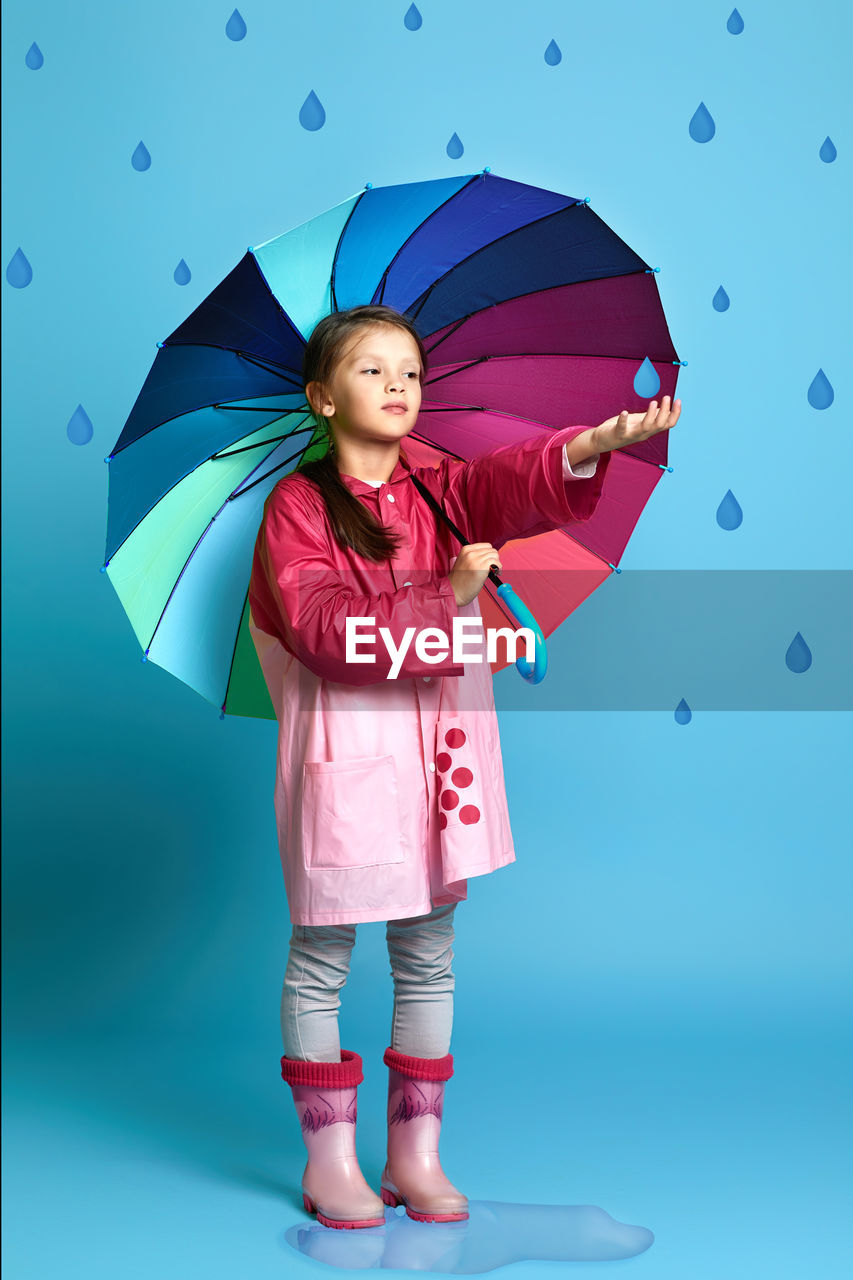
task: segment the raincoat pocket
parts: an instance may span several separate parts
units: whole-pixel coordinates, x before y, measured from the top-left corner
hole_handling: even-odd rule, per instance
[[[305,762],[303,768],[301,830],[304,865],[310,869],[348,869],[398,863],[404,861],[404,844],[401,831],[398,788],[395,759],[391,754],[340,761]]]

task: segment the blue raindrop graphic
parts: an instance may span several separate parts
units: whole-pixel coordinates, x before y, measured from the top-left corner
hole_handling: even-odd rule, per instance
[[[17,288],[26,288],[32,280],[33,274],[31,264],[19,246],[8,264],[6,270],[6,279],[11,286]]]
[[[93,437],[93,425],[82,404],[78,405],[68,422],[66,430],[69,441],[76,445],[87,445]]]
[[[556,42],[552,39],[548,45],[544,53],[544,59],[549,66],[554,66],[560,63],[562,59],[562,53]]]
[[[449,141],[446,148],[447,155],[452,159],[458,159],[463,155],[464,149],[463,145],[457,134],[454,132]]]
[[[689,123],[689,135],[695,142],[704,143],[713,138],[716,130],[714,121],[704,102],[700,102]]]
[[[182,257],[173,274],[173,278],[178,285],[185,285],[189,283],[192,277],[190,270],[184,259]]]
[[[422,16],[414,3],[412,3],[404,16],[404,24],[407,29],[413,31],[418,30],[422,25]]]
[[[742,34],[744,27],[744,21],[738,10],[735,7],[730,14],[726,24],[728,32],[734,35]]]
[[[151,165],[151,157],[149,152],[141,140],[133,153],[131,160],[132,165],[136,170],[141,172],[147,170]]]
[[[807,396],[809,404],[815,409],[824,410],[832,404],[834,399],[834,391],[831,384],[821,368],[820,368],[809,386]]]
[[[41,68],[44,62],[44,58],[37,44],[34,41],[26,53],[25,60],[26,66],[33,70],[37,70]]]
[[[721,284],[713,297],[712,304],[715,310],[719,312],[723,312],[729,309],[730,303],[730,298]]]
[[[645,357],[634,377],[633,385],[635,393],[642,399],[650,399],[656,395],[660,388],[660,378],[654,366],[647,356]]]
[[[316,131],[323,127],[326,119],[326,113],[319,99],[312,88],[301,107],[299,113],[299,122],[305,130]]]
[[[674,717],[677,723],[683,725],[689,723],[692,718],[692,713],[686,700],[682,698],[675,710]]]
[[[800,674],[809,669],[812,663],[812,654],[800,632],[798,631],[788,647],[785,656],[786,667],[794,673]]]
[[[837,151],[835,146],[829,136],[827,136],[821,146],[819,153],[820,159],[826,163],[833,163],[837,156]]]
[[[736,529],[741,525],[743,518],[742,509],[729,488],[720,503],[716,512],[716,519],[719,526],[723,529],[729,531]]]
[[[236,42],[242,40],[245,36],[247,32],[247,26],[239,11],[235,8],[228,20],[225,29],[226,36],[231,40]]]

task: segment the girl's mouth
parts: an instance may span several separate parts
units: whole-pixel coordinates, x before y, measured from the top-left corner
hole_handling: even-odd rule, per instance
[[[388,406],[384,407],[383,411],[390,413],[397,414],[404,414],[408,411],[406,407],[394,406]]]

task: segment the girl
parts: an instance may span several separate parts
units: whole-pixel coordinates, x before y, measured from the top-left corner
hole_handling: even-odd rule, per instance
[[[291,1087],[308,1155],[302,1186],[305,1209],[331,1228],[382,1225],[385,1205],[403,1204],[410,1218],[447,1222],[468,1217],[468,1200],[444,1175],[437,1152],[445,1083],[452,1076],[453,918],[456,903],[467,898],[467,879],[514,862],[490,669],[486,661],[453,662],[453,654],[411,640],[430,626],[451,637],[454,618],[481,618],[477,598],[491,567],[502,568],[497,546],[589,518],[597,506],[612,451],[675,425],[681,406],[652,402],[648,415],[622,413],[595,428],[550,429],[466,461],[445,457],[438,468],[412,468],[400,443],[417,423],[428,356],[409,318],[384,305],[367,305],[331,314],[319,322],[306,345],[303,373],[307,403],[328,434],[328,447],[280,480],[267,499],[254,553],[250,592],[250,629],[280,725],[275,805],[283,870],[293,930],[282,995],[283,1078]],[[390,1043],[383,1060],[389,1068],[387,1157],[378,1198],[361,1175],[355,1151],[356,1093],[363,1078],[359,1054],[340,1047],[337,1016],[358,922],[384,920],[394,988]],[[411,480],[415,474],[461,530],[485,539],[454,550],[455,542]]]

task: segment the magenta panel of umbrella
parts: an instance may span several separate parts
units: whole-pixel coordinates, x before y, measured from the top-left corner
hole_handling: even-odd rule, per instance
[[[384,303],[411,317],[430,355],[421,413],[404,446],[413,465],[434,464],[444,455],[467,459],[500,445],[582,422],[592,426],[622,410],[645,411],[649,397],[675,393],[678,365],[652,269],[599,218],[585,200],[484,173],[366,189],[308,221],[248,251],[229,274],[162,343],[110,457],[105,569],[148,662],[155,662],[227,714],[275,718],[248,628],[248,589],[253,549],[266,497],[284,474],[327,448],[305,401],[301,370],[306,341],[323,315],[367,302]],[[612,456],[598,508],[584,523],[509,544],[502,552],[504,571],[525,568],[524,598],[548,636],[614,568],[666,464],[667,432]],[[497,596],[484,589],[480,602],[486,625],[507,625]],[[641,365],[658,384],[634,390]]]

